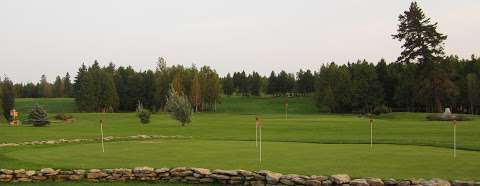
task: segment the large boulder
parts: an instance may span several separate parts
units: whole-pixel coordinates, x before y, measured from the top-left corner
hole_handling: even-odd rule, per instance
[[[212,178],[218,180],[229,180],[230,178],[229,176],[220,174],[211,174],[207,176],[210,178]]]
[[[395,179],[389,178],[388,179],[384,179],[383,181],[385,186],[396,186],[397,185],[397,181]]]
[[[303,184],[309,186],[320,186],[322,185],[322,181],[316,180],[308,180],[302,184],[303,186]],[[300,184],[302,183],[299,183],[295,181],[295,183]]]
[[[379,178],[366,178],[367,183],[371,186],[384,186],[384,182]]]
[[[205,176],[212,174],[210,173],[212,172],[208,169],[202,168],[192,168],[192,171],[197,174],[199,174]]]
[[[351,180],[350,176],[346,174],[338,174],[336,175],[332,175],[330,178],[333,183],[336,184],[340,185],[341,184],[348,184]]]
[[[353,179],[355,180],[351,180],[350,183],[351,186],[369,186],[369,185],[366,179]]]
[[[475,184],[475,182],[473,181],[468,181],[458,180],[454,180],[452,183],[453,186],[474,186]]]
[[[281,180],[279,179],[283,176],[282,175],[281,173],[271,172],[267,172],[266,175],[266,179],[268,184],[276,184]]]
[[[431,181],[433,184],[433,186],[451,186],[450,182],[449,181],[436,178],[432,179]]]
[[[211,173],[218,174],[219,174],[231,176],[238,176],[238,172],[237,171],[223,170],[217,169],[215,170]]]
[[[39,171],[44,175],[49,176],[53,176],[58,174],[58,171],[55,170],[51,168],[44,168]]]

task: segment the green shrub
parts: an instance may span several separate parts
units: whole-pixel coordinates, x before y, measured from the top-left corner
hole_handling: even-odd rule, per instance
[[[384,105],[379,105],[381,106],[376,106],[373,111],[373,114],[377,115],[390,113],[391,111],[392,110],[388,107]]]
[[[37,127],[44,126],[50,124],[50,122],[48,119],[48,115],[46,111],[41,106],[37,104],[28,115],[27,120],[23,122],[27,124],[33,124],[33,126],[39,126]]]
[[[145,109],[142,108],[137,111],[137,115],[140,120],[141,123],[144,124],[148,124],[150,121],[151,112],[149,110]]]

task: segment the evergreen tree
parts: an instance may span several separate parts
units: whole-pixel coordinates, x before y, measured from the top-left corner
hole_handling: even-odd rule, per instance
[[[97,106],[95,110],[98,111],[103,111],[103,109],[106,109],[110,111],[113,111],[117,109],[119,105],[119,99],[115,85],[113,78],[113,76],[107,71],[100,71],[98,82],[99,82],[99,88],[97,91]]]
[[[415,82],[416,64],[404,64],[406,65],[398,64],[392,64],[392,73],[396,74],[395,77],[397,83],[394,89],[393,104],[391,107],[403,108],[407,109],[404,111],[414,111],[416,103],[415,94]]]
[[[254,71],[249,77],[249,81],[248,81],[250,85],[248,86],[250,89],[250,94],[254,96],[260,96],[261,88],[262,84],[261,80],[261,76],[256,72]]]
[[[171,82],[171,80],[169,76],[169,71],[166,65],[166,61],[165,58],[159,58],[159,60],[157,64],[157,70],[155,73],[156,78],[155,85],[155,104],[158,109],[163,111],[165,107],[167,100],[169,92],[169,86]]]
[[[298,78],[296,85],[297,85],[296,90],[299,93],[305,95],[314,91],[315,78],[314,77],[311,71],[309,70],[303,71],[302,69],[298,72],[297,73],[297,80]]]
[[[64,97],[65,95],[65,86],[63,80],[59,77],[61,76],[57,76],[53,85],[53,97]]]
[[[155,112],[157,108],[156,109],[155,102],[155,92],[156,80],[154,72],[150,70],[149,70],[145,72],[143,76],[144,81],[144,93],[143,106]]]
[[[375,68],[373,64],[370,64],[364,60],[358,62],[351,65],[352,85],[352,93],[353,97],[352,101],[352,105],[354,109],[363,113],[372,113],[373,109],[377,106],[381,105],[383,101],[383,91],[382,86],[378,80]]]
[[[322,66],[318,75],[315,86],[316,90],[315,94],[316,106],[321,109],[326,106],[330,112],[339,113],[350,112],[352,107],[351,102],[352,97],[351,86],[351,77],[350,73],[348,69],[345,65],[339,66],[334,63],[330,63],[330,64]]]
[[[44,97],[47,98],[52,97],[52,86],[47,80],[46,74],[41,76],[39,92],[40,97]]]
[[[191,122],[192,108],[192,107],[187,97],[176,92],[175,93],[175,89],[171,86],[169,93],[166,106],[168,111],[169,111],[172,118],[178,121],[184,126],[189,123]]]
[[[391,71],[389,67],[384,59],[381,59],[377,64],[375,67],[377,78],[382,88],[384,95],[382,96],[384,99],[384,103],[387,105],[393,105],[394,90],[396,82],[394,82],[394,78],[392,76]]]
[[[234,83],[233,79],[230,74],[229,72],[226,77],[222,79],[222,86],[224,94],[229,96],[233,94],[235,91]]]
[[[48,115],[46,111],[41,106],[37,104],[29,113],[27,118],[26,123],[34,124],[32,125],[38,127],[44,126],[50,123],[50,122],[48,119]]]
[[[477,75],[473,73],[469,73],[466,77],[467,91],[470,111],[473,115],[475,113],[475,109],[474,108],[480,104],[479,102],[480,98],[480,84]]]
[[[249,87],[248,78],[245,72],[246,71],[242,71],[240,74],[239,79],[240,77],[239,82],[239,92],[244,96],[248,96],[249,92]]]
[[[416,75],[416,84],[417,100],[418,100],[424,103],[428,111],[434,110],[438,112],[442,110],[443,104],[446,98],[454,94],[456,88],[449,78],[449,76],[439,64],[442,61],[444,53],[443,43],[447,38],[447,36],[441,33],[437,32],[437,23],[431,23],[429,18],[426,17],[423,11],[416,2],[412,2],[409,9],[399,16],[399,27],[396,34],[392,35],[394,39],[404,42],[402,46],[403,50],[397,60],[399,62],[407,63],[414,62],[418,62],[419,64]]]
[[[267,94],[276,95],[278,92],[278,88],[277,77],[274,71],[273,70],[270,74],[269,79],[268,77],[267,90]]]
[[[1,97],[1,105],[3,113],[2,113],[5,118],[9,121],[11,121],[10,111],[15,107],[15,95],[14,91],[13,82],[9,79],[6,76],[1,84],[1,92],[2,90]]]
[[[73,88],[71,80],[70,73],[69,75],[68,71],[63,79],[64,85],[64,93],[66,97],[73,97]]]

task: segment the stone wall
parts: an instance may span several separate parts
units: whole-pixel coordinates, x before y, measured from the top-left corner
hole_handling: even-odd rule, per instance
[[[22,169],[14,170],[0,169],[0,183],[17,182],[31,182],[52,181],[56,182],[71,181],[105,182],[120,181],[172,182],[196,184],[199,183],[207,184],[214,183],[228,185],[252,185],[256,186],[271,185],[286,185],[290,186],[297,185],[320,186],[333,186],[337,185],[348,186],[445,186],[480,186],[480,182],[468,181],[450,181],[438,179],[427,180],[423,179],[411,179],[401,180],[389,179],[369,178],[351,179],[351,177],[343,174],[328,176],[309,176],[290,174],[286,175],[279,173],[264,170],[256,172],[241,170],[212,170],[201,168],[188,168],[184,167],[170,168],[160,168],[139,167],[132,169],[123,168],[109,169],[71,170],[65,170],[46,168],[39,170],[30,170]]]
[[[94,139],[65,139],[49,140],[31,141],[15,143],[0,143],[0,148],[3,147],[9,147],[26,146],[47,145],[62,144],[75,143],[79,143],[92,142],[101,141],[102,138],[96,138]],[[119,141],[138,140],[142,140],[163,139],[190,139],[193,137],[189,136],[183,136],[179,135],[175,136],[150,135],[136,135],[134,136],[127,136],[121,137],[107,136],[102,139],[105,141]]]

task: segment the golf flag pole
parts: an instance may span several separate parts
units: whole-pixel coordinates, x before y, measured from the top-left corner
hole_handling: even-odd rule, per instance
[[[262,127],[260,123],[259,130],[259,154],[260,166],[262,162]]]
[[[259,118],[257,114],[256,116],[256,122],[255,126],[256,132],[255,136],[256,138],[256,147],[258,147],[258,130],[259,126],[260,122],[259,124]]]
[[[259,142],[258,140],[259,154],[259,161],[261,167],[262,157],[262,142],[261,144],[262,138],[262,133],[261,131],[262,127],[259,116],[257,114],[256,119],[256,128],[258,132],[258,138]]]
[[[453,127],[454,131],[453,129],[454,137],[453,136],[454,143],[454,154],[453,156],[455,160],[456,156],[456,129],[457,123],[455,119],[453,121]]]

